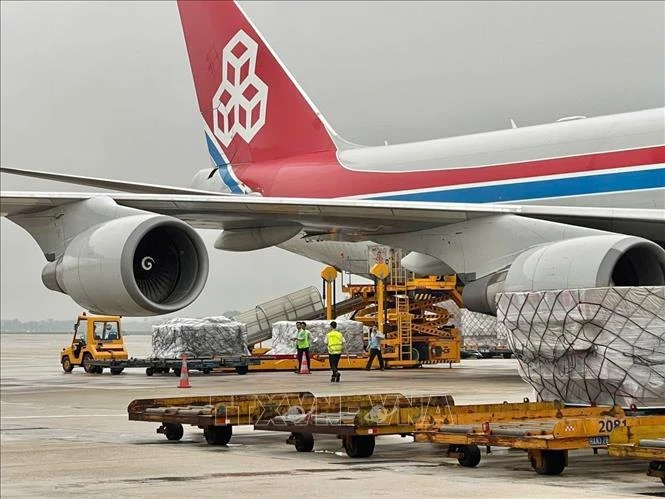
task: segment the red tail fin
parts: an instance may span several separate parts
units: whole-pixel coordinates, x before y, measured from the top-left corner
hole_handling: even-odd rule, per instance
[[[206,124],[209,150],[213,145],[218,151],[210,151],[212,155],[222,152],[222,162],[237,164],[265,161],[304,154],[335,150],[335,145],[317,111],[236,3],[232,1],[204,1],[179,0],[178,5],[197,94],[199,107]]]

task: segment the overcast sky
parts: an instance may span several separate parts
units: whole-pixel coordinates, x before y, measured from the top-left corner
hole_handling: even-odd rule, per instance
[[[368,145],[403,142],[508,128],[511,117],[521,126],[550,122],[568,115],[594,116],[664,106],[665,96],[665,4],[661,2],[470,2],[466,3],[404,2],[241,2],[251,18],[337,132],[351,141]],[[187,186],[196,171],[209,165],[176,4],[171,2],[20,2],[1,2],[1,125],[1,163],[6,166]],[[211,246],[217,234],[206,231],[202,234],[210,250],[211,270],[206,291],[181,316],[217,315],[228,309],[241,309],[308,285],[320,286],[320,264],[274,249],[241,254],[222,253]],[[4,219],[1,223],[1,317],[25,320],[71,317],[81,310],[70,298],[44,289],[40,276],[45,261],[36,243],[22,229]],[[2,175],[2,190],[82,190],[71,186]]]

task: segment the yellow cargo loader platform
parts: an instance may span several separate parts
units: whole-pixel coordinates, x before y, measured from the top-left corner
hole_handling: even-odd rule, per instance
[[[340,395],[317,397],[310,392],[280,392],[252,394],[145,399],[133,400],[128,407],[129,420],[161,423],[156,432],[163,433],[170,440],[180,440],[184,433],[183,424],[202,428],[207,442],[214,445],[225,445],[230,441],[234,425],[253,425],[256,430],[282,431],[291,432],[287,442],[294,445],[299,452],[308,452],[314,449],[314,434],[334,434],[342,439],[344,449],[350,457],[369,457],[373,453],[376,436],[391,434],[409,435],[413,432],[417,421],[424,416],[434,416],[447,412],[454,402],[449,395],[411,397],[398,393],[386,393],[355,395]]]
[[[449,299],[461,306],[462,298],[455,276],[419,278],[408,277],[406,271],[399,266],[397,258],[390,267],[384,263],[374,265],[370,271],[377,282],[373,285],[344,285],[343,289],[348,296],[345,301],[335,304],[333,298],[338,272],[332,267],[326,267],[321,273],[325,286],[326,307],[324,311],[326,320],[333,320],[339,313],[350,314],[351,319],[382,332],[385,337],[382,342],[382,354],[386,368],[420,367],[425,364],[448,364],[459,363],[461,358],[461,335],[454,323],[452,314],[439,304]],[[259,360],[259,364],[248,366],[248,372],[261,371],[297,370],[298,362],[295,354],[268,355],[269,349],[261,347],[261,343],[250,345],[252,356]],[[341,356],[339,369],[365,369],[369,356],[363,352]],[[330,370],[328,356],[324,354],[310,355],[310,370]]]

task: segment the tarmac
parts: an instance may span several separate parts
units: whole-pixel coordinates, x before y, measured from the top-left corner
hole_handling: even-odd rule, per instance
[[[523,451],[493,448],[477,468],[465,468],[445,456],[443,447],[413,442],[412,437],[386,436],[378,438],[374,455],[366,459],[348,458],[335,436],[316,436],[314,453],[299,453],[284,441],[289,434],[255,431],[250,427],[236,427],[229,446],[208,446],[199,428],[186,426],[183,440],[173,443],[155,432],[157,424],[127,420],[127,404],[137,398],[311,390],[315,395],[390,392],[420,395],[451,394],[456,403],[518,402],[532,395],[532,389],[519,378],[515,359],[464,360],[460,365],[384,371],[343,371],[340,384],[331,384],[328,371],[301,376],[292,372],[206,375],[190,373],[191,389],[179,389],[177,376],[146,376],[144,369],[129,370],[118,376],[85,374],[79,367],[67,375],[60,368],[58,352],[72,338],[62,334],[1,334],[0,367],[0,495],[4,497],[196,497],[401,497],[604,497],[665,497],[662,481],[646,476],[646,462],[610,458],[603,449],[595,456],[590,449],[570,452],[569,465],[561,476],[537,476]],[[150,336],[126,336],[127,347],[133,357],[149,355]]]

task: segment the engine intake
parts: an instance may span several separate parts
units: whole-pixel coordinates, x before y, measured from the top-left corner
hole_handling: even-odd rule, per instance
[[[198,297],[204,288],[208,273],[208,258],[205,246],[199,235],[187,224],[175,218],[160,215],[148,214],[122,217],[95,226],[76,236],[67,247],[64,254],[58,261],[48,264],[42,272],[43,283],[50,289],[66,293],[80,305],[95,313],[140,316],[172,313],[189,305]]]
[[[463,297],[466,308],[478,312],[496,315],[496,294],[503,292],[517,292],[606,287],[649,286],[665,286],[665,249],[650,241],[639,237],[609,234],[575,238],[535,247],[523,252],[514,260],[509,269],[484,277],[465,286]]]

